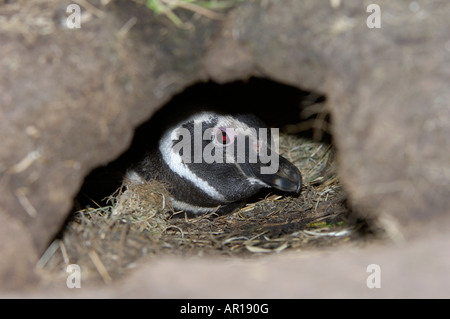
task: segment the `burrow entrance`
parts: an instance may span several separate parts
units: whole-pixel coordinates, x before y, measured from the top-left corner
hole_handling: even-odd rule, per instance
[[[329,247],[340,245],[361,245],[380,237],[367,220],[358,219],[347,204],[347,195],[337,175],[336,151],[332,142],[330,115],[325,111],[326,96],[318,93],[305,91],[265,79],[252,78],[247,81],[221,85],[214,83],[197,83],[176,96],[150,120],[137,128],[132,145],[121,157],[104,167],[99,167],[86,177],[84,185],[74,200],[74,207],[66,224],[39,262],[40,267],[54,276],[66,277],[66,264],[77,264],[84,268],[84,277],[110,282],[122,275],[144,257],[153,258],[164,255],[195,257],[259,258],[264,255]],[[235,109],[251,111],[272,127],[280,127],[280,153],[300,169],[303,176],[303,189],[299,196],[294,196],[265,191],[250,199],[245,206],[233,213],[221,216],[213,213],[190,218],[182,212],[173,211],[168,202],[168,191],[158,182],[145,184],[134,189],[125,190],[122,186],[122,179],[127,168],[142,155],[151,139],[158,134],[153,130],[158,116],[169,116],[181,108],[198,104],[211,105],[229,110]]]

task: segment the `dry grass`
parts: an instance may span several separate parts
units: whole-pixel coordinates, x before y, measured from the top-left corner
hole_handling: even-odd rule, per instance
[[[189,22],[184,21],[179,17],[175,11],[183,10],[189,12],[205,17],[212,20],[221,20],[224,18],[223,14],[219,12],[235,6],[244,0],[199,1],[197,0],[130,0],[144,6],[145,6],[156,15],[164,15],[175,25],[180,28],[191,28]]]
[[[346,197],[335,171],[335,153],[332,146],[289,135],[281,135],[280,140],[280,149],[282,154],[301,169],[305,184],[301,194],[297,197],[268,194],[263,198],[256,199],[233,214],[217,216],[213,213],[189,219],[182,213],[173,212],[169,204],[167,192],[163,185],[157,182],[152,182],[145,185],[133,185],[125,191],[120,190],[110,198],[110,206],[85,209],[75,212],[71,221],[67,223],[61,238],[55,241],[41,260],[39,267],[52,272],[59,271],[65,275],[65,266],[70,263],[75,263],[83,267],[85,277],[94,276],[108,282],[120,276],[128,269],[134,267],[139,259],[144,256],[178,255],[183,256],[225,256],[247,258],[281,252],[285,250],[304,250],[353,243],[361,244],[365,238],[359,231],[364,224],[348,220],[348,209],[345,205]]]

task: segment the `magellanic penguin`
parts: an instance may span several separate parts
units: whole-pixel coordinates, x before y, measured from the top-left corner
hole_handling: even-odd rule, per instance
[[[254,195],[264,188],[272,188],[291,193],[299,193],[302,185],[302,177],[297,167],[281,156],[274,149],[275,141],[273,129],[268,129],[264,123],[252,114],[228,114],[203,108],[187,114],[172,118],[165,124],[158,120],[161,130],[154,144],[140,161],[127,170],[126,180],[141,183],[155,179],[167,184],[171,197],[171,202],[174,210],[197,214],[210,212],[229,213],[243,204],[245,200]]]

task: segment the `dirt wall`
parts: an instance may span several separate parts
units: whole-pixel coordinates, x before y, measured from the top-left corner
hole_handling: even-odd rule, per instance
[[[334,141],[338,149],[340,175],[350,195],[350,201],[361,213],[378,216],[397,238],[420,237],[424,229],[432,232],[447,228],[450,203],[450,121],[449,94],[450,72],[449,3],[445,1],[412,2],[408,1],[378,1],[381,11],[381,29],[371,29],[366,26],[368,2],[312,1],[246,1],[224,15],[223,20],[213,20],[185,10],[178,12],[181,18],[191,23],[189,27],[179,28],[163,17],[157,17],[130,1],[112,1],[105,6],[96,0],[81,9],[84,13],[80,29],[68,29],[65,24],[67,2],[49,0],[17,1],[0,4],[0,107],[0,136],[3,144],[0,159],[0,241],[0,280],[3,288],[20,287],[36,279],[32,270],[38,258],[61,227],[84,177],[90,170],[115,158],[127,148],[136,125],[146,120],[173,95],[194,82],[208,79],[224,82],[256,76],[265,77],[301,88],[325,93],[334,122]]]

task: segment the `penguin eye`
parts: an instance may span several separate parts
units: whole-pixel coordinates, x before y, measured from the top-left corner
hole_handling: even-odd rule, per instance
[[[234,142],[234,135],[232,134],[227,132],[227,129],[223,128],[220,128],[219,130],[218,128],[215,134],[215,140],[217,144],[222,145],[228,145]]]
[[[216,140],[221,144],[225,145],[229,143],[229,139],[225,131],[221,130],[219,130],[216,135]]]

